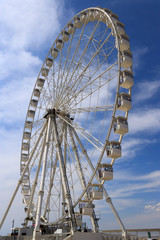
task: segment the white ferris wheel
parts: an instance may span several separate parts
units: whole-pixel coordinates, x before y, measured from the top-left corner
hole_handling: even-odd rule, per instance
[[[21,152],[21,163],[20,172],[21,176],[8,208],[2,221],[1,226],[20,185],[25,207],[26,217],[23,224],[27,227],[31,222],[35,224],[34,234],[48,226],[69,227],[72,233],[81,229],[83,218],[90,218],[93,231],[98,233],[99,227],[96,212],[96,205],[100,199],[105,198],[118,221],[124,236],[126,232],[125,227],[120,219],[104,186],[107,181],[113,180],[113,165],[121,156],[121,143],[124,134],[128,132],[128,112],[131,108],[131,89],[133,84],[132,63],[132,54],[130,49],[129,38],[126,34],[124,24],[119,21],[119,17],[106,8],[94,7],[83,10],[72,18],[61,31],[48,53],[37,78],[30,101],[26,117],[23,134]]]

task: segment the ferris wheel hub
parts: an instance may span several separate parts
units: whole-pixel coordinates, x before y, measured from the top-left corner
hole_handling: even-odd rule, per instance
[[[47,120],[48,116],[53,116],[58,115],[56,116],[60,115],[61,117],[65,117],[71,120],[72,120],[74,119],[70,116],[69,112],[68,114],[65,110],[62,110],[53,108],[51,109],[47,109],[47,111],[44,116],[43,118],[46,118]]]
[[[55,115],[56,110],[54,108],[52,109],[47,109],[47,113],[45,114],[43,118],[48,118],[49,115]]]

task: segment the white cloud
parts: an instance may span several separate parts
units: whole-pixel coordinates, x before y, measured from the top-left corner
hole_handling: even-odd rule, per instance
[[[151,192],[158,191],[160,186],[160,171],[156,171],[148,174],[146,175],[138,176],[134,175],[129,172],[121,171],[123,172],[116,173],[115,179],[117,179],[118,181],[118,185],[117,185],[114,183],[113,182],[114,190],[111,190],[110,193],[111,197],[116,198],[120,198],[121,196],[126,197],[131,196],[137,193]],[[118,180],[124,180],[124,182],[121,182]],[[135,182],[134,180],[135,177]]]
[[[148,210],[152,210],[151,211],[153,210],[157,212],[160,212],[160,202],[158,202],[158,203],[150,205],[145,205],[145,207],[144,208]]]
[[[15,0],[11,1],[7,0],[3,0],[0,4],[0,24],[3,26],[1,30],[1,43],[5,46],[10,49],[20,49],[29,48],[33,49],[40,46],[42,44],[49,38],[51,39],[56,32],[57,34],[60,26],[58,17],[59,17],[61,10],[60,6],[63,6],[63,1],[58,2],[49,0],[32,0],[34,1],[26,0],[27,1]]]
[[[135,181],[141,181],[139,180],[143,181],[142,180],[144,181],[149,180],[154,180],[156,177],[157,179],[160,178],[160,170],[154,171],[144,175],[135,175],[131,172],[128,170],[118,170],[120,171],[116,171],[116,175],[115,175],[114,179],[120,180],[124,181],[122,180]]]
[[[10,51],[0,51],[0,60],[1,58],[0,65],[1,71],[0,80],[2,80],[6,78],[14,79],[19,80],[16,78],[19,78],[24,75],[27,76],[33,76],[34,73],[36,69],[42,65],[42,61],[38,58],[40,57],[33,56],[31,53],[24,50],[20,50],[22,51],[14,51],[16,52]]]
[[[135,69],[140,68],[138,67],[142,67],[142,57],[149,51],[148,47],[140,47],[142,48],[138,48],[133,51],[134,62],[133,67]]]
[[[127,208],[136,207],[138,205],[142,204],[143,202],[143,200],[142,199],[138,199],[126,198],[127,199],[123,198],[118,198],[114,199],[115,206],[117,210],[122,210]]]
[[[132,134],[144,132],[147,133],[157,132],[160,131],[160,109],[156,108],[146,108],[142,109],[139,109],[139,110],[129,114],[129,133]]]
[[[21,121],[21,125],[25,119],[25,115],[27,111],[27,108],[30,98],[34,84],[35,78],[29,77],[25,77],[20,79],[15,79],[11,82],[7,82],[4,86],[1,87],[0,92],[1,99],[0,104],[0,123],[4,125],[7,124],[14,124],[16,125],[12,126],[17,128],[20,121]]]
[[[123,159],[128,159],[133,158],[136,154],[138,150],[141,150],[146,147],[146,145],[155,143],[155,141],[157,141],[152,139],[152,140],[141,138],[128,138],[125,140],[123,140],[122,145],[122,153]]]
[[[147,100],[148,99],[152,97],[159,91],[160,87],[160,81],[156,80],[156,81],[151,80],[149,81],[142,82],[138,84],[138,90],[134,97],[134,102],[139,103],[141,101]]]
[[[63,11],[63,0],[58,3],[56,1],[46,0],[35,0],[31,1],[27,0],[26,1],[16,0],[11,1],[7,0],[0,1],[0,23],[1,27],[0,40],[0,62],[1,74],[0,79],[2,80],[6,78],[16,76],[16,78],[23,75],[28,76],[33,76],[33,72],[39,73],[36,67],[39,67],[39,71],[42,63],[38,56],[33,56],[35,55],[29,51],[33,50],[38,49],[43,45],[45,46],[49,45],[48,50],[53,42],[60,29],[60,24],[59,19],[61,15],[61,8]]]

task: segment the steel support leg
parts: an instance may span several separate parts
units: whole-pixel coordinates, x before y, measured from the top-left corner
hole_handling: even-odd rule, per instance
[[[46,137],[46,141],[44,150],[44,154],[42,170],[41,180],[39,193],[38,198],[37,211],[36,215],[36,219],[35,228],[33,232],[33,240],[37,239],[36,238],[36,235],[39,234],[40,230],[40,221],[42,206],[43,197],[44,193],[44,186],[46,171],[47,158],[48,154],[49,144],[51,128],[51,117],[49,114],[48,120],[47,133]]]
[[[67,204],[69,214],[71,218],[71,228],[72,234],[75,230],[76,232],[76,226],[77,228],[76,221],[73,206],[71,197],[70,192],[69,185],[66,173],[66,170],[63,157],[62,152],[61,146],[58,134],[56,119],[55,114],[53,117],[53,122],[54,134],[57,147],[57,151],[59,162],[61,175],[62,179],[62,183],[64,190],[64,192]]]
[[[103,190],[106,201],[109,205],[118,222],[120,226],[122,231],[122,235],[125,240],[127,237],[127,232],[117,212],[111,200],[111,199],[108,194],[104,187],[103,186]],[[84,155],[85,156],[88,163],[93,172],[95,171],[94,167],[92,163],[93,162],[91,162],[86,150],[84,148],[82,143],[81,142],[81,141],[74,128],[72,128],[73,130],[73,132],[77,140]],[[101,183],[97,174],[95,176],[99,184]]]
[[[74,152],[77,165],[80,179],[81,184],[83,191],[86,187],[86,183],[83,172],[81,164],[79,157],[77,148],[73,135],[72,131],[72,127],[69,125],[68,127],[71,140],[73,151]],[[94,232],[98,232],[99,227],[98,224],[98,220],[97,222],[95,211],[93,211],[93,213],[91,217],[92,227],[93,225],[93,230]],[[86,198],[89,198],[88,193],[86,193]]]

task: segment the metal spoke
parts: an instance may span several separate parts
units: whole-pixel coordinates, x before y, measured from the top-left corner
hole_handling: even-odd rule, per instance
[[[102,151],[102,149],[104,145],[92,135],[87,131],[83,128],[81,127],[77,124],[73,123],[74,129],[75,127],[77,131],[87,140],[95,147],[100,151]],[[71,126],[71,123],[67,120],[61,116],[59,115],[57,115],[69,125]],[[97,146],[98,145],[100,146]]]
[[[99,106],[91,107],[77,108],[73,109],[73,108],[65,110],[68,112],[71,113],[78,113],[91,112],[95,112],[99,111],[97,112],[106,111],[113,111],[114,105],[110,105],[106,106]]]
[[[67,90],[66,94],[62,99],[60,103],[60,107],[62,102],[63,104],[63,102],[68,94],[69,94],[69,91],[71,91],[75,85],[78,81],[79,79],[83,74],[88,67],[90,63],[91,65],[91,63],[96,55],[97,55],[103,46],[111,35],[111,32],[108,37],[107,37],[103,43],[99,48],[95,54],[93,56],[85,68],[80,75],[78,79],[77,77],[77,79],[74,83],[70,89],[69,90],[68,92]]]

